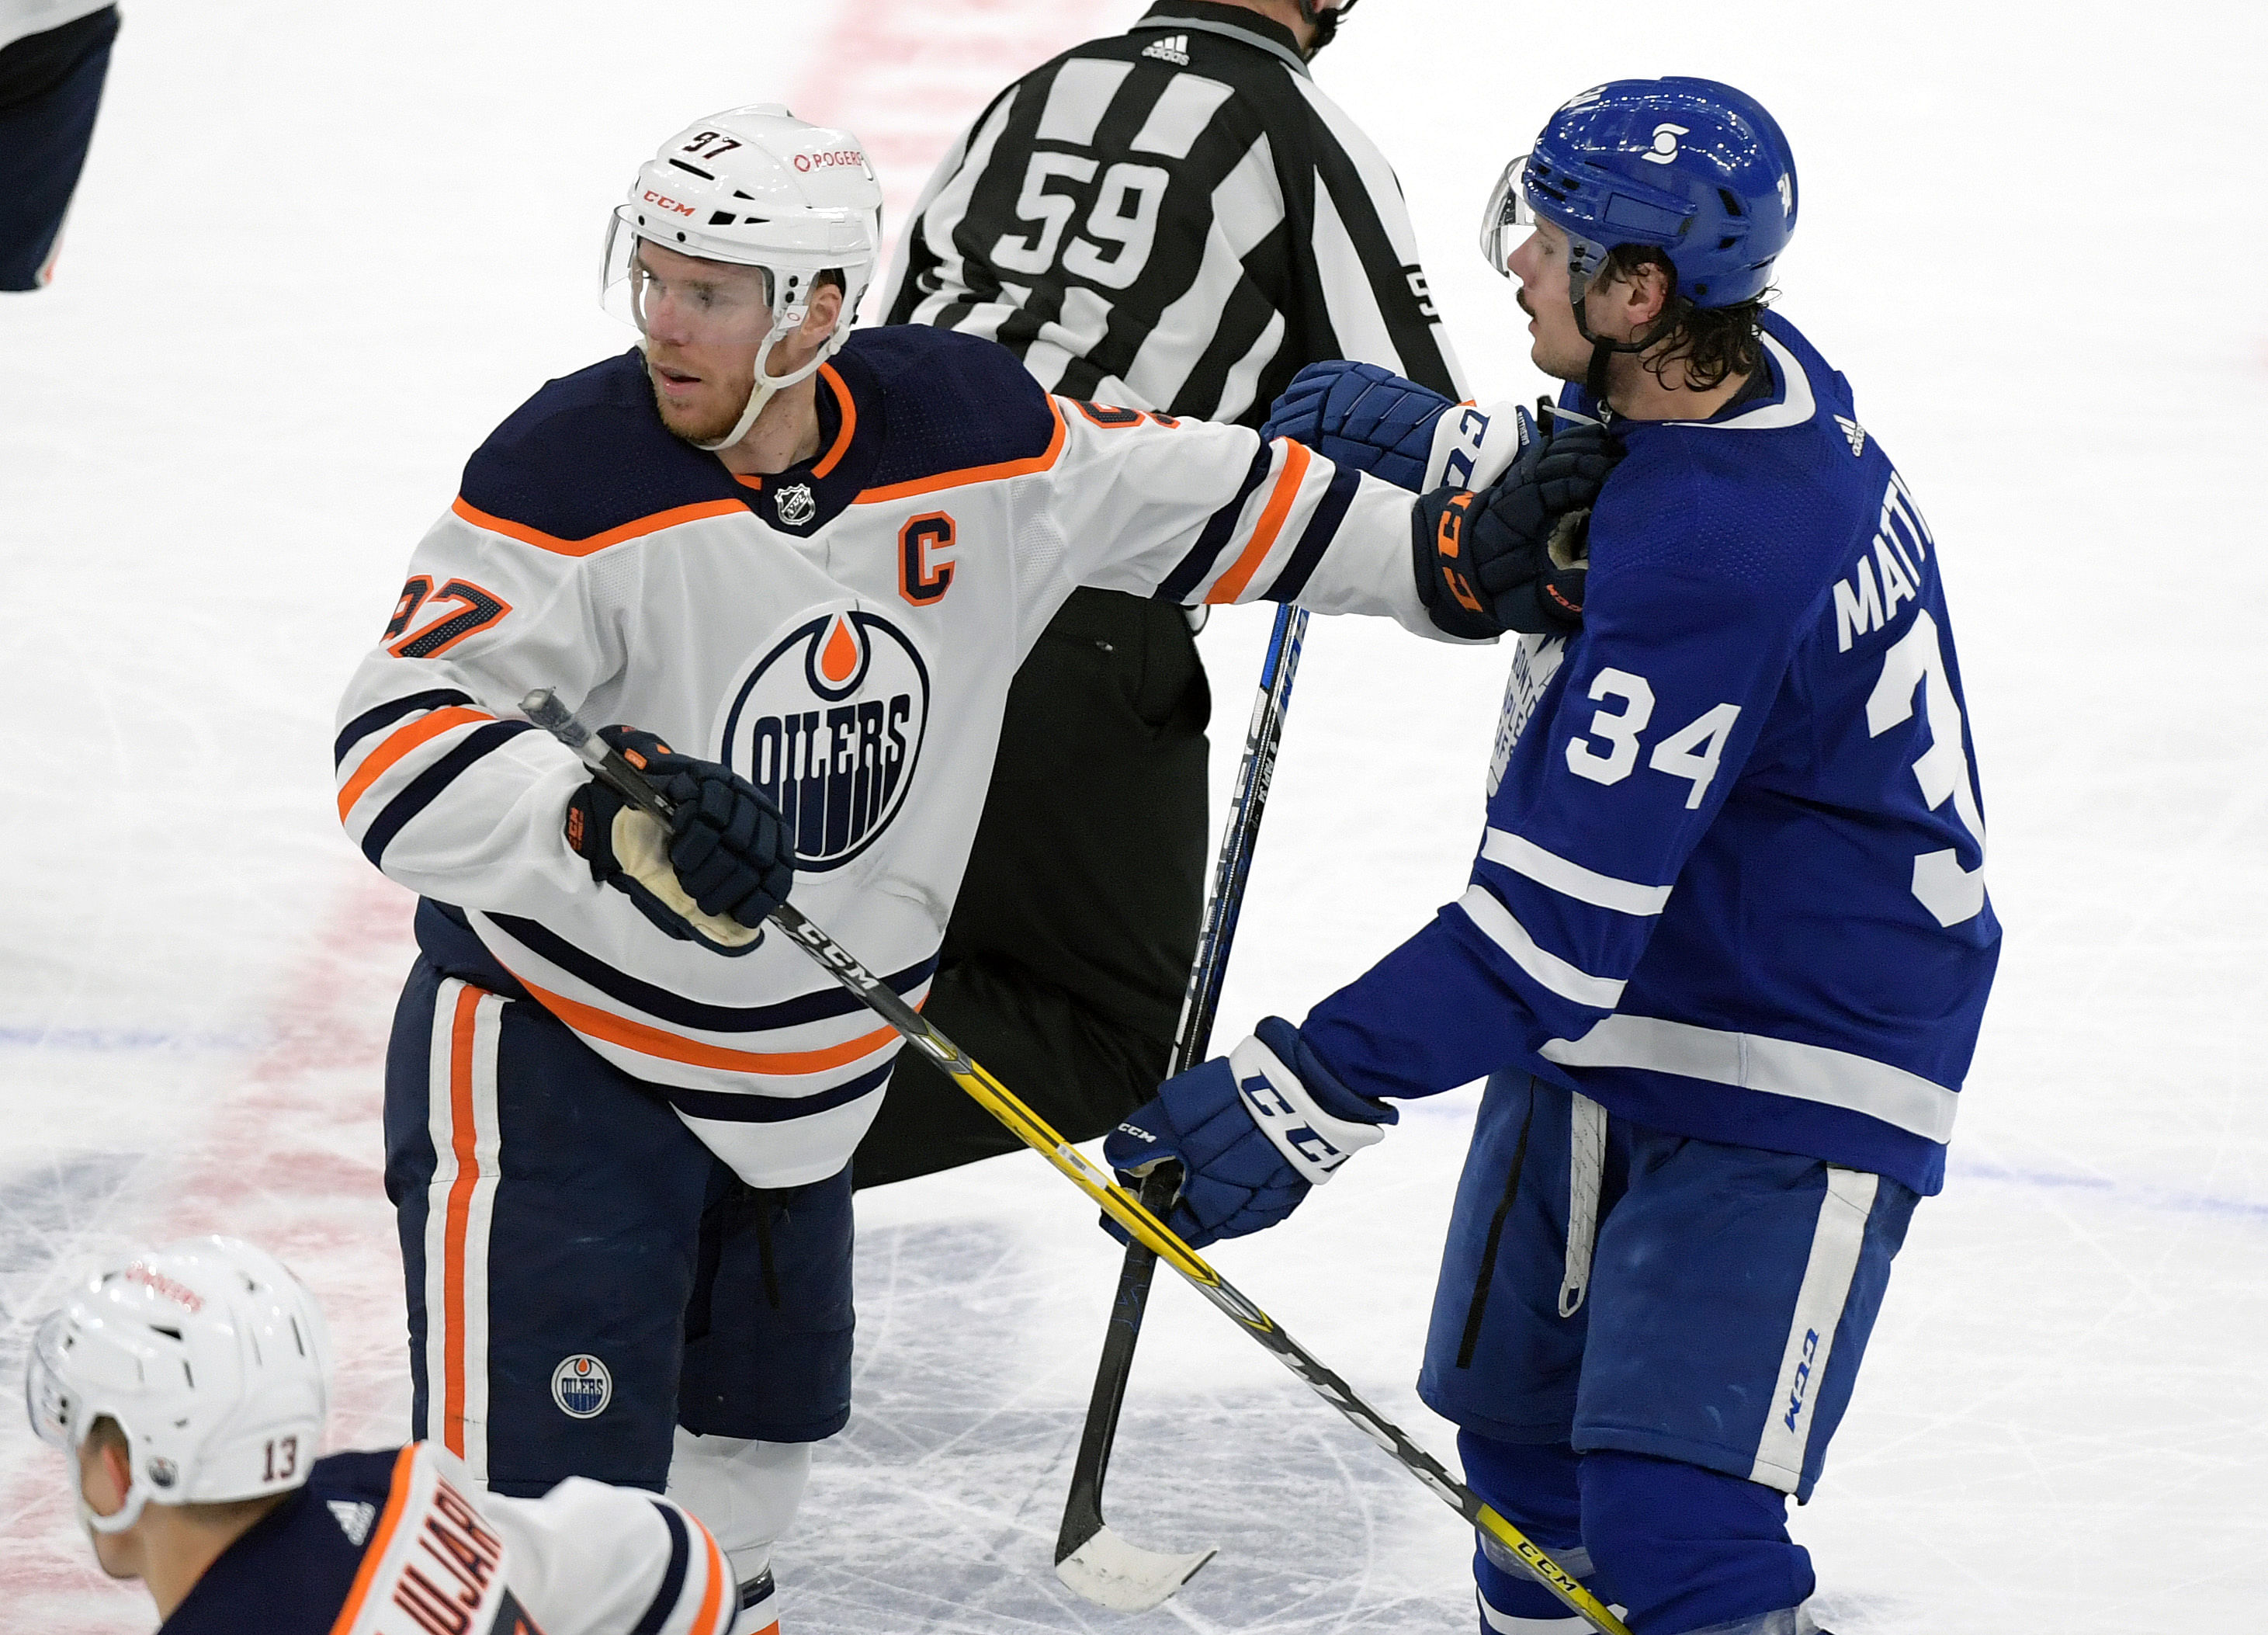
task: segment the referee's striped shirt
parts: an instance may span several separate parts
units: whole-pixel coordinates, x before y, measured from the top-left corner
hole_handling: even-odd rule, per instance
[[[887,322],[937,325],[993,338],[1013,351],[1044,387],[1067,396],[1256,425],[1301,366],[1339,357],[1381,364],[1456,399],[1465,396],[1457,364],[1427,291],[1405,204],[1392,171],[1368,139],[1314,85],[1287,31],[1248,10],[1201,0],[1160,0],[1128,34],[1085,43],[1008,86],[947,154],[924,190],[891,272],[882,308]]]

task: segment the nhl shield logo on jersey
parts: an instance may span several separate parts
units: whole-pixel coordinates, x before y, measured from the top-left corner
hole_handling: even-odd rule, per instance
[[[905,803],[925,732],[931,702],[927,667],[908,635],[880,615],[851,608],[820,613],[784,635],[759,658],[731,695],[719,735],[724,760],[777,802],[796,837],[796,863],[801,870],[828,870],[845,865],[868,849]]]
[[[564,1358],[556,1367],[550,1386],[557,1406],[572,1418],[585,1420],[593,1418],[605,1410],[611,1399],[612,1377],[603,1363],[594,1356],[582,1352]]]
[[[782,524],[791,527],[799,527],[811,520],[817,512],[817,505],[813,491],[807,483],[794,483],[780,489],[775,495],[775,512]]]

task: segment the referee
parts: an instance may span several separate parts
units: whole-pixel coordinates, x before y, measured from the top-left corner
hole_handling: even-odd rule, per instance
[[[882,298],[886,322],[932,324],[998,340],[1049,390],[1064,396],[1257,426],[1300,368],[1340,357],[1380,364],[1453,397],[1465,394],[1426,287],[1398,182],[1372,144],[1314,84],[1307,63],[1352,7],[1329,0],[1160,0],[1129,33],[1082,44],[1005,88],[946,156],[924,190]],[[1089,587],[1071,595],[1021,667],[1010,695],[990,792],[924,1013],[1071,1140],[1100,1136],[1151,1095],[1165,1070],[1197,943],[1207,865],[1207,684],[1183,608]],[[858,1186],[898,1181],[1018,1148],[1020,1143],[926,1061],[907,1052],[854,1165]]]

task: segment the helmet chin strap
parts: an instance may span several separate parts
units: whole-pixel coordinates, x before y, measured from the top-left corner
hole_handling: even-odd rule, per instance
[[[778,391],[812,377],[830,353],[824,344],[807,364],[786,375],[775,377],[768,372],[769,357],[776,346],[802,324],[801,313],[778,319],[759,350],[748,399],[733,429],[718,440],[696,442],[694,446],[711,453],[731,447],[746,437],[770,401]]]
[[[85,1499],[83,1484],[77,1494],[77,1512],[82,1523],[97,1534],[114,1535],[127,1531],[138,1521],[150,1497],[150,1489],[144,1481],[133,1481],[119,1510],[107,1517],[93,1511]]]
[[[1585,379],[1585,392],[1602,412],[1609,412],[1607,400],[1608,373],[1610,360],[1617,354],[1643,354],[1660,340],[1683,316],[1689,303],[1680,298],[1669,303],[1655,323],[1646,333],[1628,342],[1616,342],[1594,334],[1587,323],[1583,295],[1575,296],[1571,305],[1579,333],[1593,346]]]

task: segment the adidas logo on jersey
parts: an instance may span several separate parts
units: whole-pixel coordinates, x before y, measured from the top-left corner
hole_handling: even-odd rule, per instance
[[[1190,60],[1188,50],[1188,35],[1174,35],[1164,38],[1152,44],[1142,52],[1142,56],[1170,63],[1181,66],[1189,66]]]
[[[328,1507],[350,1543],[359,1549],[366,1541],[377,1514],[377,1507],[372,1503],[332,1500],[328,1502]]]
[[[1834,417],[1837,425],[1842,429],[1854,456],[1862,455],[1867,435],[1864,428],[1853,421],[1838,415]]]

